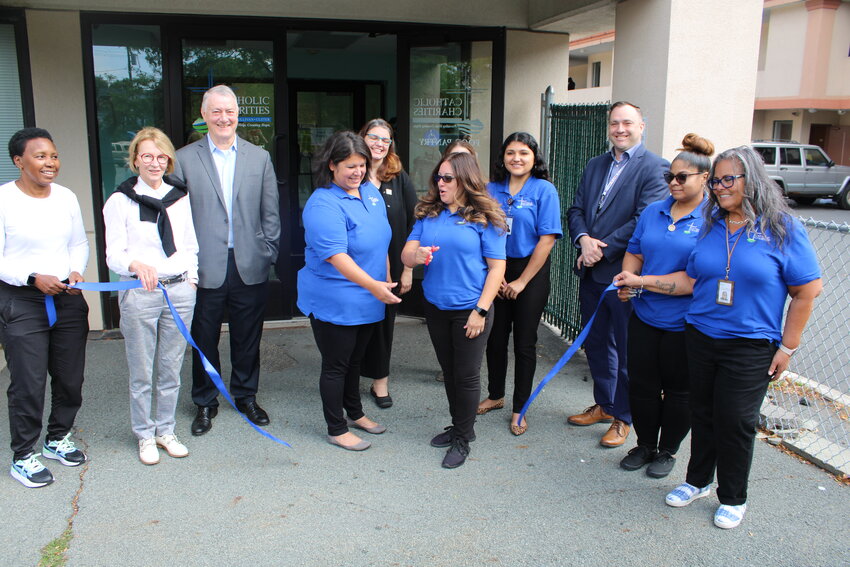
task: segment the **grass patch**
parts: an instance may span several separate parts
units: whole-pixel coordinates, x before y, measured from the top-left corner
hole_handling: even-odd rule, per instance
[[[41,550],[41,557],[37,567],[63,567],[67,560],[66,553],[70,546],[73,535],[72,527],[69,525],[60,536],[45,545]]]

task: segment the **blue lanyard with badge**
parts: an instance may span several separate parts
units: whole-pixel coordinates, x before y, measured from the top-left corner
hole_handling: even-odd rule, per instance
[[[725,269],[725,275],[723,279],[719,279],[717,284],[716,303],[721,305],[732,306],[734,293],[734,281],[729,279],[731,260],[732,255],[743,233],[747,231],[746,227],[741,228],[739,233],[730,250],[729,244],[730,236],[728,224],[725,225],[725,239],[727,255],[727,261]]]
[[[533,203],[521,196],[509,197],[506,202],[508,209],[506,213],[507,235],[511,235],[512,231],[512,226],[514,218],[512,214],[513,205],[516,203],[516,208],[520,209],[531,206]]]

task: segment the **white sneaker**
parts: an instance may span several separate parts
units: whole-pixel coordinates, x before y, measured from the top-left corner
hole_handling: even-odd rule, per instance
[[[173,433],[167,435],[159,436],[155,437],[156,444],[166,450],[171,457],[178,458],[186,457],[189,453],[187,447],[180,442]]]
[[[695,500],[710,495],[710,485],[702,488],[696,487],[685,482],[681,484],[668,494],[665,499],[666,504],[673,507],[683,507],[688,505]]]
[[[731,529],[737,527],[742,522],[746,509],[746,504],[745,504],[735,506],[731,505],[720,505],[717,510],[714,516],[714,524],[718,527],[724,529]]]
[[[160,462],[160,457],[155,441],[152,437],[147,439],[143,439],[138,441],[139,449],[139,457],[142,463],[146,465],[154,465]]]

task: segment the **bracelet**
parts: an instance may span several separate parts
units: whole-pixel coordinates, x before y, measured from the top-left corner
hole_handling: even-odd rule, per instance
[[[643,292],[645,287],[644,282],[644,277],[642,276],[640,276],[641,280],[641,285],[638,291],[637,292],[637,296],[639,297],[641,296]]]
[[[797,348],[793,348],[793,349],[786,346],[780,342],[778,349],[790,357],[791,356],[796,352]]]

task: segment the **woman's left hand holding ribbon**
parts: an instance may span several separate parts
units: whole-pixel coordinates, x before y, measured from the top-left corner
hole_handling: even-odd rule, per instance
[[[85,282],[84,278],[79,272],[73,271],[68,276],[69,285],[66,289],[67,293],[75,295],[80,295],[82,292],[82,290],[71,287],[80,282]]]

